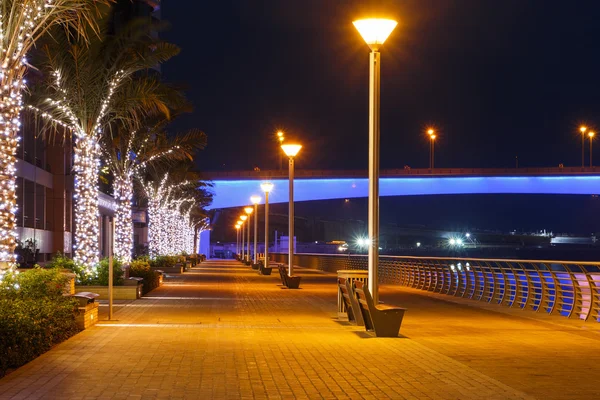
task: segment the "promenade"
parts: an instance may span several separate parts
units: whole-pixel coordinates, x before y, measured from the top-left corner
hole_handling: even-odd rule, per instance
[[[300,291],[281,288],[278,275],[260,276],[248,267],[232,261],[207,261],[188,272],[168,278],[165,285],[139,300],[119,303],[115,307],[114,321],[106,321],[107,307],[102,304],[100,322],[0,380],[0,399],[416,399],[600,399],[600,334],[596,323],[583,324],[518,310],[511,310],[400,287],[381,286],[381,301],[408,307],[399,338],[376,338],[362,329],[337,320],[336,275],[298,268],[297,273],[303,276]]]

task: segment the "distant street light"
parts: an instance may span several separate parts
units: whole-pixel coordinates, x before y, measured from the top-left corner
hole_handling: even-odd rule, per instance
[[[261,196],[251,196],[250,199],[251,201],[254,205],[254,216],[255,214],[254,223],[254,245],[253,252],[254,250],[253,264],[257,264],[257,236],[258,230],[257,232],[258,210],[258,204],[261,200]]]
[[[239,247],[240,231],[240,227],[242,227],[238,224],[235,225],[236,233],[236,255],[240,254],[239,253]]]
[[[293,184],[294,176],[294,158],[298,153],[302,147],[300,144],[288,144],[286,145],[281,145],[282,150],[289,158],[289,221],[288,254],[289,258],[288,273],[289,277],[293,275],[293,256],[294,248],[293,244],[294,230],[294,205],[293,194],[294,188]]]
[[[595,132],[591,131],[588,133],[590,144],[590,167],[594,166],[593,165],[592,158],[592,142],[595,135]]]
[[[264,182],[266,183],[261,184],[261,188],[265,193],[265,235],[264,266],[265,268],[269,266],[268,250],[269,242],[269,204],[268,206],[269,193],[273,188],[273,184],[268,182]]]
[[[240,218],[242,221],[242,226],[241,231],[242,231],[241,250],[241,261],[245,260],[245,245],[244,236],[245,238],[244,231],[244,222],[247,220],[248,216],[246,215],[241,215]]]
[[[378,305],[378,276],[379,240],[379,183],[380,149],[380,70],[381,56],[379,49],[398,24],[395,20],[374,18],[354,21],[354,25],[370,48],[369,112],[369,186],[368,209],[368,234],[370,240],[368,254],[368,284],[374,303]]]
[[[277,135],[277,139],[278,141],[280,146],[282,145],[284,140],[285,140],[284,133],[285,132],[279,131],[275,134]],[[282,155],[283,154],[279,153],[279,170],[281,170],[283,169],[282,164]]]
[[[582,136],[582,167],[584,167],[584,154],[585,136],[585,132],[587,131],[587,127],[583,126],[582,125],[579,129],[582,135],[581,138]]]
[[[247,244],[246,261],[249,262],[251,261],[250,239],[250,225],[251,215],[253,211],[253,207],[246,207],[245,206],[244,211],[248,216],[247,233]]]
[[[429,136],[430,142],[430,169],[434,169],[434,142],[436,137],[435,132],[434,130],[430,128],[427,132]]]

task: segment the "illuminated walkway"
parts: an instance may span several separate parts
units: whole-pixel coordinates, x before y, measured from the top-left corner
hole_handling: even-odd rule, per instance
[[[177,276],[145,298],[116,307],[115,322],[104,322],[79,334],[30,363],[0,380],[0,399],[22,398],[67,399],[286,399],[290,398],[325,399],[345,398],[400,399],[600,399],[600,337],[596,324],[583,329],[560,318],[539,318],[533,313],[518,313],[536,318],[525,318],[481,308],[477,302],[461,304],[439,300],[436,296],[408,289],[383,287],[381,299],[408,307],[401,332],[402,338],[372,338],[359,328],[336,321],[336,293],[334,275],[302,269],[297,270],[303,277],[302,290],[286,290],[277,285],[279,276],[259,276],[248,267],[228,262],[207,262],[182,276]]]

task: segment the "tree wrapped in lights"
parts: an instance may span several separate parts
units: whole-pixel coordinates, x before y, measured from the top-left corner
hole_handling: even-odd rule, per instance
[[[89,269],[95,268],[99,255],[98,240],[98,187],[100,148],[99,142],[105,131],[118,124],[134,130],[138,122],[151,115],[163,114],[170,115],[167,100],[176,97],[176,91],[161,83],[155,75],[142,73],[176,55],[179,50],[176,46],[153,39],[151,25],[135,21],[116,35],[109,34],[111,13],[107,12],[99,22],[100,34],[92,37],[88,45],[60,30],[53,32],[53,39],[42,47],[44,62],[42,70],[46,79],[32,94],[29,109],[49,123],[46,128],[62,127],[72,134],[75,144],[74,168],[75,176],[75,234],[74,259]],[[121,179],[117,196],[124,203],[130,200],[130,195]]]
[[[61,25],[64,30],[85,40],[90,29],[95,31],[96,25],[93,17],[97,6],[106,1],[82,0],[3,0],[0,9],[0,162],[0,278],[14,266],[14,249],[16,245],[15,220],[16,207],[15,168],[15,156],[19,141],[20,115],[23,105],[22,94],[27,84],[23,78],[27,70],[28,64],[26,56],[35,44],[52,26]]]
[[[204,219],[206,216],[203,210],[211,201],[211,197],[205,189],[206,185],[198,180],[197,174],[183,173],[177,171],[174,173],[170,173],[161,178],[149,179],[142,184],[144,192],[148,200],[149,223],[148,227],[149,245],[149,252],[152,257],[163,255],[172,255],[193,252],[196,227],[200,218]]]
[[[102,146],[104,158],[114,178],[113,183],[113,195],[117,204],[115,215],[115,256],[119,258],[126,263],[130,262],[133,250],[133,233],[132,206],[134,179],[142,177],[151,172],[156,172],[167,167],[177,160],[192,159],[193,152],[204,147],[206,143],[206,136],[203,132],[193,129],[182,135],[178,135],[172,138],[163,130],[166,120],[161,122],[149,128],[143,128],[133,131],[123,129],[110,131],[110,134],[104,135]]]

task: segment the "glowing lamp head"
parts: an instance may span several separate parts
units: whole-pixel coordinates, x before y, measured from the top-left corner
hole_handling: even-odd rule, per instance
[[[251,207],[245,207],[244,209],[245,213],[249,215],[253,212],[253,208]]]
[[[592,138],[595,136],[595,132],[591,131],[588,133],[588,135],[591,139]]]
[[[263,192],[267,193],[271,192],[274,186],[273,183],[267,182],[261,184],[261,188],[263,191]]]
[[[428,129],[427,132],[429,136],[430,134],[430,136],[434,134],[436,132],[432,129]]]
[[[243,222],[240,218],[240,220],[238,220],[236,224],[240,226],[244,223]]]
[[[430,138],[432,141],[436,139],[436,135],[432,134],[431,136],[430,134]]]
[[[241,217],[240,215],[240,219],[243,221],[246,221],[248,217],[247,215],[243,215]]]
[[[281,145],[281,147],[286,155],[289,157],[295,157],[298,153],[302,147],[302,145],[296,144],[284,144],[286,145]]]
[[[283,137],[283,132],[282,131],[278,131],[277,134],[278,137]]]
[[[235,229],[238,230],[242,227],[239,225],[235,225]]]
[[[395,28],[397,26],[397,22],[393,20],[387,19],[371,18],[373,19],[365,19],[354,21],[353,24],[365,41],[373,51],[377,51],[379,48],[386,40]]]
[[[587,127],[583,126],[582,125],[579,129],[582,134],[583,134],[587,131]]]
[[[261,200],[262,200],[260,196],[251,196],[250,199],[253,205],[254,204],[259,204]]]

